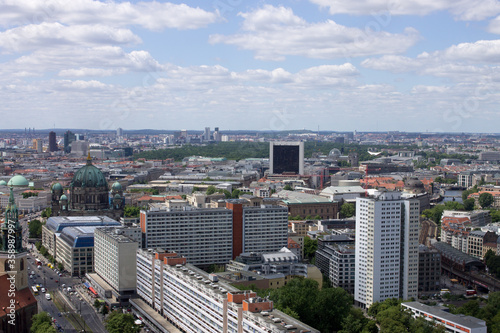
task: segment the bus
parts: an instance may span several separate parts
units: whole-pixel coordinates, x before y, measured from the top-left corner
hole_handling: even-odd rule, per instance
[[[36,286],[32,286],[33,295],[37,296],[38,294],[38,290]]]

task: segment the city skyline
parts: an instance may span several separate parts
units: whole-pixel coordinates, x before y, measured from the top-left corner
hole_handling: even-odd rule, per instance
[[[44,2],[24,0],[0,4],[0,74],[2,128],[88,128],[94,130],[188,128],[203,130],[207,126],[230,130],[282,131],[303,128],[314,131],[375,131],[495,133],[498,120],[498,60],[500,56],[500,1],[443,1],[432,4],[417,0],[401,2],[329,0],[303,0],[282,4],[275,1],[244,2],[240,0],[132,2],[83,0],[69,4],[55,0]]]

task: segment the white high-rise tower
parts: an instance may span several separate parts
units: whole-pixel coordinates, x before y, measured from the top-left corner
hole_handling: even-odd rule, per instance
[[[375,196],[367,198],[357,198],[356,205],[356,246],[355,291],[354,298],[357,304],[367,308],[377,301],[382,301],[388,298],[401,298],[405,300],[418,296],[418,243],[419,221],[419,201],[415,199],[401,199],[401,192],[381,192],[377,191]]]

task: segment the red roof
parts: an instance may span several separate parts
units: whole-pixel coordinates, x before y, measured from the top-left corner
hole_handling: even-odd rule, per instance
[[[20,308],[24,308],[32,305],[36,305],[37,302],[34,296],[33,296],[29,287],[20,290],[16,290],[14,298],[15,300],[15,308],[17,312]],[[10,303],[11,298],[7,297],[7,292],[10,287],[10,283],[7,279],[9,275],[5,274],[0,277],[0,290],[2,290],[3,297],[0,297],[0,317],[4,317],[8,312],[8,307]]]

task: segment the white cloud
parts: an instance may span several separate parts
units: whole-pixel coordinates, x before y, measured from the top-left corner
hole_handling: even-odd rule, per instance
[[[154,1],[132,3],[128,2],[83,0],[74,0],[70,1],[56,0],[41,1],[37,0],[4,0],[0,14],[0,21],[2,25],[8,27],[33,24],[38,24],[44,22],[59,22],[65,24],[100,24],[104,22],[109,26],[115,27],[136,25],[153,30],[160,30],[165,28],[186,29],[198,29],[215,22],[218,18],[218,14],[198,8],[194,8],[184,4],[162,3]]]
[[[92,46],[113,44],[116,45],[136,44],[141,42],[140,38],[127,29],[119,29],[98,24],[96,25],[83,25],[65,26],[59,23],[47,23],[45,22],[38,25],[28,25],[11,29],[0,33],[0,49],[5,52],[23,52],[35,49],[60,47],[66,45]]]
[[[266,5],[261,8],[251,12],[239,14],[245,19],[242,26],[244,32],[227,36],[219,34],[209,36],[209,42],[213,44],[222,43],[237,46],[242,49],[254,51],[256,59],[271,60],[282,60],[288,55],[296,55],[322,59],[345,58],[382,54],[393,54],[402,53],[415,44],[420,38],[419,34],[414,28],[406,28],[403,34],[396,34],[380,31],[365,30],[343,26],[331,20],[318,23],[308,23],[293,14],[292,10],[284,7],[274,7],[270,5]]]
[[[356,1],[346,0],[310,0],[311,2],[320,6],[329,8],[331,15],[336,14],[370,15],[375,17],[380,16],[386,24],[387,18],[393,15],[427,15],[439,11],[448,11],[457,19],[470,21],[473,20],[483,20],[500,14],[500,3],[496,0],[478,0],[474,1],[464,0],[393,0],[389,1],[385,0],[360,0]]]

